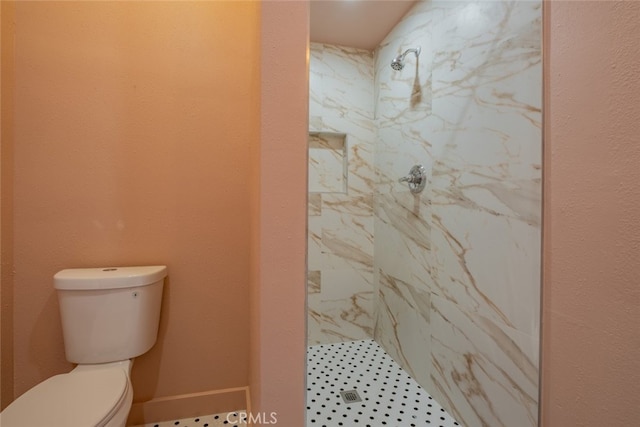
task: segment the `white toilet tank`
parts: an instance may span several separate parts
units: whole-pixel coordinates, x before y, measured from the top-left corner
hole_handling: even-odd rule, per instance
[[[68,269],[58,272],[54,277],[54,286],[57,291],[61,315],[66,357],[68,361],[79,364],[94,364],[120,361],[136,357],[148,351],[156,342],[158,329],[164,279],[167,275],[167,266],[129,267]]]

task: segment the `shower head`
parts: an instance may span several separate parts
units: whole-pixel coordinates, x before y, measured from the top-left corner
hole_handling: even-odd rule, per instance
[[[402,59],[400,55],[392,60],[391,65],[392,69],[399,71],[403,69],[404,68],[403,57]]]
[[[418,48],[412,48],[408,49],[403,53],[395,57],[390,64],[393,70],[399,71],[403,69],[404,67],[404,59],[407,54],[412,52],[416,55],[416,59],[418,57],[421,51],[421,47],[416,47]]]

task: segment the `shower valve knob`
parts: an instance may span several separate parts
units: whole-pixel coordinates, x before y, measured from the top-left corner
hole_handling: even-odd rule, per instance
[[[409,186],[410,191],[415,194],[419,193],[425,188],[426,184],[426,171],[422,165],[414,165],[411,169],[408,175],[399,179],[399,183],[406,182]]]
[[[419,184],[421,181],[421,177],[412,175],[408,175],[399,179],[399,182],[406,182],[412,184]]]

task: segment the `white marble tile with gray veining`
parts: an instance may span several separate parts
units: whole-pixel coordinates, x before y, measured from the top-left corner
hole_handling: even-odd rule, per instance
[[[422,196],[418,196],[406,191],[401,193],[380,194],[376,198],[375,237],[376,241],[374,253],[374,261],[376,268],[380,268],[397,278],[412,284],[420,289],[431,290],[430,231],[430,224],[427,220],[429,211],[428,200]]]
[[[307,276],[308,294],[317,294],[321,292],[321,271],[309,270]]]
[[[344,135],[328,134],[311,134],[309,137],[309,148],[308,161],[309,165],[308,188],[308,192],[325,193],[345,193],[347,189],[347,163],[345,141]]]
[[[318,193],[314,193],[310,192],[308,195],[308,216],[312,217],[313,216],[320,216],[322,211],[322,194]]]
[[[374,337],[383,347],[388,349],[391,356],[420,384],[428,384],[430,376],[430,365],[428,361],[430,338],[430,293],[422,289],[418,289],[403,281],[387,274],[379,269],[379,288],[375,311],[376,318],[374,333]]]
[[[373,194],[375,187],[374,153],[375,139],[375,126],[373,120],[373,53],[365,50],[312,43],[310,67],[310,131],[315,135],[344,134],[344,185],[342,191],[337,191],[336,181],[327,179],[337,174],[338,157],[318,159],[318,154],[313,152],[316,147],[310,145],[310,168],[316,168],[309,177],[322,182],[324,189],[331,191],[323,192],[319,208],[314,198],[313,212],[317,214],[309,229],[309,266],[317,269],[321,276],[320,292],[309,296],[309,344],[320,344],[372,337],[373,329]],[[335,148],[329,143],[325,143],[322,148]]]
[[[362,221],[354,218],[351,222],[353,228],[346,226],[329,226],[323,229],[321,237],[323,249],[322,258],[322,270],[341,269],[349,269],[347,268],[373,270],[373,234],[371,230],[373,229],[373,218]]]
[[[318,44],[311,45],[310,130],[345,133],[346,181],[344,194],[327,193],[309,200],[309,303],[309,343],[337,342],[371,335],[454,415],[466,426],[532,426],[536,423],[538,361],[541,141],[541,2],[425,1],[418,2],[373,53],[348,48]],[[397,181],[416,163],[426,167],[428,186],[418,197]],[[393,71],[389,65],[394,56],[418,45],[422,49],[418,58],[409,53],[402,71]],[[316,177],[335,176],[336,157],[318,161]],[[335,188],[334,181],[324,187]]]
[[[410,312],[416,309],[388,289],[390,281],[430,292],[431,306],[430,336],[422,344],[431,354],[430,380],[418,379],[425,388],[437,387],[439,401],[466,425],[535,425],[537,373],[539,290],[541,131],[540,2],[435,1],[418,3],[384,40],[376,54],[376,122],[378,129],[375,164],[377,179],[375,239],[375,275],[381,306],[376,308],[376,338],[391,354],[402,355],[399,361],[407,370],[415,351],[393,334],[404,326],[396,319],[410,315],[394,313],[395,307],[402,305]],[[414,162],[427,164],[428,184],[417,209],[399,195],[406,191],[394,182]],[[423,48],[417,62],[410,54],[402,71],[394,71],[388,66],[395,55],[417,44]],[[417,79],[423,98],[412,105],[411,92]],[[468,363],[477,364],[465,371]]]
[[[321,293],[309,295],[309,343],[328,343],[371,338],[373,334],[373,276],[371,271],[351,269],[327,270],[322,272],[321,283]]]
[[[322,220],[321,216],[308,216],[307,235],[307,239],[308,243],[307,248],[307,261],[308,265],[307,268],[311,271],[320,271],[322,268],[322,263],[323,259],[322,255],[323,251],[322,242]]]
[[[433,224],[431,238],[433,250],[432,265],[434,292],[458,304],[467,311],[479,313],[497,322],[530,335],[537,335],[539,330],[539,271],[540,229],[521,222],[453,206],[433,206]]]
[[[431,316],[431,380],[430,393],[465,426],[513,426],[532,427],[537,426],[538,366],[537,339],[503,326],[479,315],[465,312],[456,304],[433,294]]]

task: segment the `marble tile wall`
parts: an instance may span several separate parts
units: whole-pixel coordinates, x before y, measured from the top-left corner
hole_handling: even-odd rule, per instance
[[[375,149],[376,182],[374,234],[375,340],[464,426],[537,426],[541,209],[541,1],[428,1],[418,3],[384,40],[375,54],[375,83],[377,142]],[[424,164],[428,174],[427,189],[416,197],[404,185],[397,182],[415,164]],[[418,45],[423,48],[419,58],[409,53],[404,70],[394,72],[389,65],[395,55]]]
[[[319,132],[310,132],[308,143],[309,150],[308,157],[309,170],[308,183],[308,191],[313,194],[324,193],[346,193],[347,175],[347,163],[345,149],[346,134]]]
[[[375,141],[373,75],[373,52],[312,42],[310,62],[310,120],[308,262],[308,345],[331,343],[373,338],[373,230],[374,226],[373,199],[375,173],[373,156]]]

